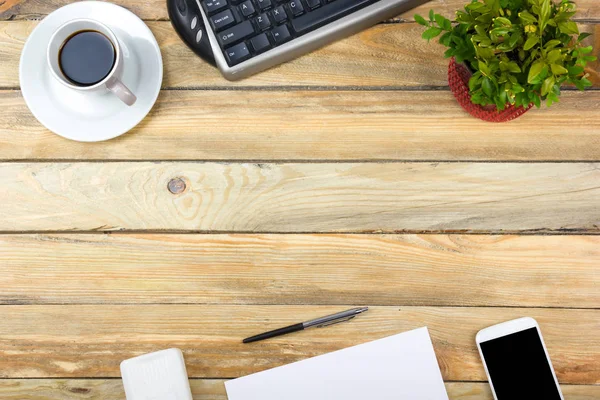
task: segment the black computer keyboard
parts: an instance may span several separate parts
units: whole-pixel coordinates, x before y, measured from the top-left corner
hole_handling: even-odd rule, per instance
[[[212,28],[229,66],[233,66],[323,26],[359,9],[373,3],[378,0],[202,0],[201,3],[207,15]]]
[[[391,18],[429,0],[167,0],[167,7],[171,21],[179,35],[196,54],[217,67],[227,79],[236,80],[289,60],[316,49],[333,41],[363,30],[384,19]]]

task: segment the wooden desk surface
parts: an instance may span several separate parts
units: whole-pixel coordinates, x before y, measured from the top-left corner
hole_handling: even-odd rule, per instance
[[[473,339],[482,327],[521,316],[534,316],[540,323],[567,400],[600,399],[600,89],[599,65],[588,68],[596,88],[583,93],[567,89],[557,107],[532,111],[515,122],[502,125],[485,124],[463,113],[446,87],[447,63],[438,44],[421,41],[421,28],[409,22],[412,12],[282,66],[235,84],[226,81],[187,49],[169,25],[164,0],[119,0],[147,22],[160,43],[165,67],[163,90],[150,116],[129,134],[108,142],[89,144],[67,141],[45,130],[30,114],[19,91],[18,64],[23,43],[39,19],[70,0],[0,0],[0,394],[1,399],[124,399],[118,362],[129,357],[172,346],[184,350],[195,399],[226,400],[222,381],[425,325],[429,326],[448,391],[452,400],[488,400],[492,399]],[[249,345],[239,343],[244,336],[357,305],[370,305],[373,310],[352,322]],[[600,49],[600,1],[579,0],[578,22],[594,36],[588,40]],[[466,0],[436,0],[431,5],[449,16]]]

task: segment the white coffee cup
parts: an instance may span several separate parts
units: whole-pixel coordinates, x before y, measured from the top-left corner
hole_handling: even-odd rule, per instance
[[[136,97],[122,82],[124,60],[121,47],[115,34],[105,25],[97,21],[90,19],[75,19],[65,23],[55,31],[50,40],[47,51],[47,61],[53,76],[62,84],[71,89],[82,92],[92,93],[105,92],[109,91],[113,93],[128,106],[134,105]],[[114,64],[111,70],[106,77],[99,82],[89,86],[80,86],[72,83],[62,72],[59,59],[61,48],[67,40],[77,32],[90,30],[100,32],[109,39],[113,46],[116,55]]]

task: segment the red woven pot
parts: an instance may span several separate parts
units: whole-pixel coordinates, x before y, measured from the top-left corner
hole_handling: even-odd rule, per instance
[[[490,122],[505,122],[510,121],[522,115],[530,109],[531,105],[526,108],[509,105],[502,111],[498,111],[496,105],[484,106],[472,104],[468,82],[472,74],[470,70],[463,64],[458,64],[453,57],[449,63],[448,78],[450,88],[455,97],[464,110],[473,116],[482,120]]]

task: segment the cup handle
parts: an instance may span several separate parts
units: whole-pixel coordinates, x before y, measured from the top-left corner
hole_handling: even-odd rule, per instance
[[[136,102],[137,98],[120,80],[116,78],[111,78],[106,84],[107,88],[113,93],[122,101],[128,106],[132,106]]]

